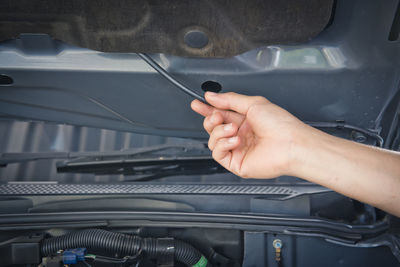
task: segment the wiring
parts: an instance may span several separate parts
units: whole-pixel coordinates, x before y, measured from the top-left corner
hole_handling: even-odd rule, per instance
[[[85,257],[85,259],[91,259],[95,262],[99,262],[115,264],[123,264],[128,260],[125,258],[122,259],[109,257],[104,256],[89,254],[88,253]]]
[[[94,262],[98,262],[112,264],[119,264],[124,267],[126,266],[130,266],[134,263],[136,267],[139,263],[139,259],[142,255],[142,250],[139,250],[139,251],[136,255],[132,256],[127,256],[123,258],[115,258],[92,254],[87,254],[84,259],[90,259]],[[92,267],[85,261],[84,260],[85,265]]]

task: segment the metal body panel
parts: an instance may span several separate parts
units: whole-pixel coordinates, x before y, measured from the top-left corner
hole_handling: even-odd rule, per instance
[[[186,85],[201,93],[200,85],[207,80],[217,81],[223,86],[222,92],[231,91],[252,95],[262,95],[291,112],[304,121],[329,121],[342,120],[364,128],[379,129],[382,113],[399,88],[399,72],[400,50],[399,41],[389,41],[388,36],[398,1],[389,0],[382,3],[375,1],[344,1],[338,0],[333,23],[312,41],[294,46],[271,46],[257,49],[232,58],[218,59],[185,58],[160,54],[152,56],[170,73]],[[189,109],[190,98],[169,84],[135,54],[102,53],[69,46],[40,35],[24,35],[20,39],[3,42],[0,46],[0,73],[10,76],[14,81],[13,85],[0,86],[0,112],[1,116],[33,120],[41,120],[135,132],[196,138],[204,138],[207,134],[202,130],[201,117]]]
[[[294,236],[282,234],[274,234],[266,232],[253,232],[249,231],[244,233],[244,241],[245,249],[244,254],[243,267],[262,267],[266,266],[270,267],[289,266],[362,266],[399,266],[400,264],[391,253],[389,248],[385,247],[349,248],[336,245],[321,238],[315,238],[304,236]],[[280,254],[280,262],[276,261],[276,251],[273,246],[273,242],[279,238],[283,245]]]

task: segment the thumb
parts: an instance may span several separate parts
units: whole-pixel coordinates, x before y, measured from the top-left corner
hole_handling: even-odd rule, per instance
[[[218,94],[213,92],[207,92],[205,95],[207,102],[213,106],[219,109],[232,110],[241,114],[245,115],[250,107],[251,106],[257,104],[264,104],[270,102],[266,98],[259,96],[248,96],[231,92],[227,93]]]

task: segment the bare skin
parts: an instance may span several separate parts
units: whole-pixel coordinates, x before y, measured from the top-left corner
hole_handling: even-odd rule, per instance
[[[237,175],[244,178],[259,178],[264,179],[287,175],[295,176],[327,187],[342,194],[379,208],[400,217],[400,153],[368,146],[332,136],[305,124],[287,111],[259,96],[247,96],[234,93],[218,94],[207,92],[205,96],[209,106],[195,99],[191,104],[192,109],[204,117],[204,128],[210,135],[208,144],[214,159],[227,169]]]

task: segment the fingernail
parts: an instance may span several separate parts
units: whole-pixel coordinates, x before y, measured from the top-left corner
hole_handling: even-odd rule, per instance
[[[207,92],[207,96],[213,98],[217,96],[217,93],[209,91]]]
[[[232,143],[230,144],[235,143],[236,143],[238,138],[237,136],[233,137],[232,137],[228,139],[228,143]]]
[[[233,127],[232,128],[232,123],[230,123],[224,126],[224,131],[230,131]]]

